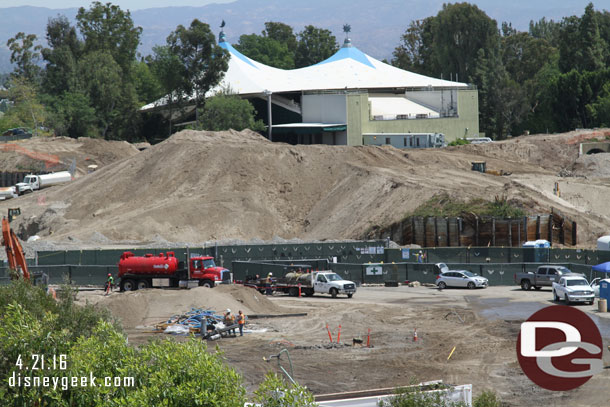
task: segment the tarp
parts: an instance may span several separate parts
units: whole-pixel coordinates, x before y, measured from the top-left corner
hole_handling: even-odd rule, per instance
[[[595,271],[601,272],[608,273],[610,272],[610,262],[606,262],[594,266],[591,268]]]

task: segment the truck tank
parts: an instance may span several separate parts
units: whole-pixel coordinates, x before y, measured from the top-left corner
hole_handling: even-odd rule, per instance
[[[179,267],[179,263],[174,252],[160,253],[157,257],[151,254],[147,254],[144,256],[136,256],[130,252],[124,252],[121,256],[118,267],[119,267],[119,272],[118,277],[121,277],[125,274],[138,274],[142,275],[153,274],[157,275],[159,274],[170,275],[175,274]]]

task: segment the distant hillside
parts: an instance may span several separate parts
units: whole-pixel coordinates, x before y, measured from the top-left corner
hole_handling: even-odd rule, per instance
[[[154,45],[163,44],[168,34],[179,24],[188,25],[192,19],[197,18],[210,24],[216,32],[223,18],[227,24],[225,30],[228,40],[234,44],[242,34],[260,33],[266,21],[278,21],[291,25],[297,33],[307,25],[330,29],[341,43],[343,38],[342,25],[348,22],[352,27],[351,38],[356,46],[377,59],[391,58],[392,51],[398,45],[401,35],[412,21],[435,15],[446,1],[432,0],[386,0],[382,2],[367,0],[311,0],[307,2],[292,0],[268,0],[262,1],[238,0],[232,3],[212,4],[201,7],[170,7],[139,10],[132,12],[133,21],[144,29],[140,51],[144,55],[148,54]],[[520,0],[502,3],[497,0],[478,0],[473,2],[499,23],[509,20],[518,30],[527,30],[529,21],[543,18],[559,20],[565,15],[582,15],[588,0],[557,0],[551,3]],[[48,18],[62,14],[73,20],[78,9],[54,9],[25,7],[0,8],[3,24],[0,24],[0,73],[9,70],[9,56],[6,41],[20,31],[35,34],[43,40]]]

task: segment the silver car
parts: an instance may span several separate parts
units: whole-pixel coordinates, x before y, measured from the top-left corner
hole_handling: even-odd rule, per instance
[[[448,287],[465,287],[471,289],[479,287],[486,288],[488,285],[488,279],[466,270],[452,270],[441,273],[437,276],[436,285],[441,289]]]

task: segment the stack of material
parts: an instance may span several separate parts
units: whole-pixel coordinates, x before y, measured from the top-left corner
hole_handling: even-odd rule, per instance
[[[224,317],[211,310],[208,310],[192,308],[189,312],[171,317],[166,321],[155,325],[157,333],[158,332],[181,334],[194,333],[201,333],[202,321],[205,319],[207,330],[219,328],[225,328],[223,323]]]

